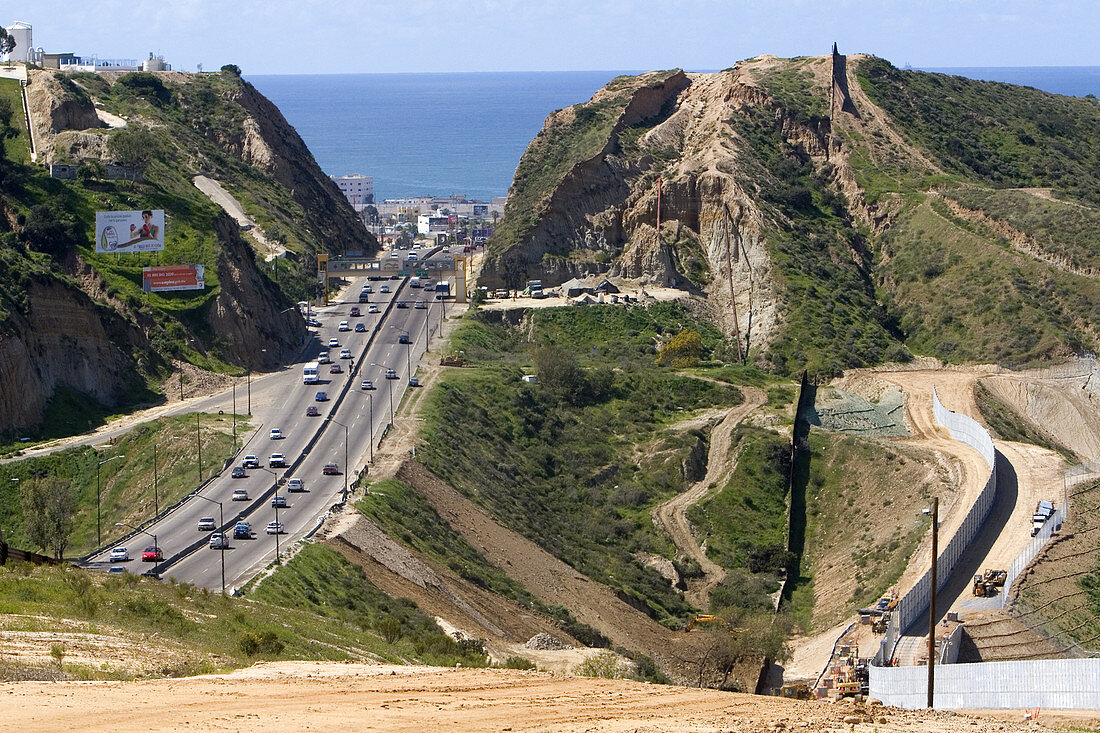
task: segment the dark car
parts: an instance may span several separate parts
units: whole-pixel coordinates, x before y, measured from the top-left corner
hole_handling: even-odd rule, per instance
[[[408,308],[408,305],[406,301],[397,301],[396,306],[397,308],[402,309]]]
[[[342,368],[339,363],[335,363],[330,366],[329,374],[342,374],[343,372]]]
[[[369,303],[369,294],[365,293],[360,293],[358,297],[358,303]]]
[[[247,474],[246,470],[242,466],[237,466],[232,469],[231,478],[237,479],[238,478],[246,478]]]
[[[366,332],[367,328],[365,324],[361,322],[357,322],[354,329],[355,332]]]
[[[306,408],[306,416],[310,416],[312,417],[319,416],[320,412],[316,406],[311,405]]]
[[[353,306],[350,310],[349,317],[357,317],[361,315],[360,310],[357,306]]]
[[[251,539],[252,536],[250,524],[246,521],[240,521],[234,526],[233,535],[233,539]]]
[[[406,332],[399,335],[399,344],[409,344],[410,342],[409,336]]]
[[[315,395],[315,401],[319,402],[323,402],[328,401],[328,397],[326,391],[318,391]]]
[[[322,470],[323,475],[340,475],[340,470],[336,463],[325,463]]]

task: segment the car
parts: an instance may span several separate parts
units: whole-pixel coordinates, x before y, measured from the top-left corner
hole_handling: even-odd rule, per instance
[[[129,561],[130,559],[127,548],[119,546],[111,550],[109,557],[109,562],[118,562]]]
[[[216,529],[216,520],[212,517],[203,517],[198,520],[198,531],[212,531]]]
[[[321,327],[322,323],[318,319],[314,318],[310,318],[307,322],[308,326],[313,327]]]
[[[387,369],[385,375],[385,379],[398,379],[397,375],[394,369]]]
[[[340,348],[340,343],[337,338],[330,338],[328,342],[329,348]]]
[[[355,332],[362,333],[367,331],[367,328],[365,324],[361,322],[357,322],[354,329]]]
[[[360,310],[358,306],[354,306],[350,308],[349,317],[359,317],[361,314]]]
[[[330,366],[329,374],[342,374],[343,370],[339,363],[335,363]]]
[[[286,459],[284,455],[280,453],[273,453],[269,458],[269,467],[274,468],[286,468]]]
[[[410,261],[414,262],[418,260],[418,256],[416,253],[410,252],[407,256],[407,260]]]
[[[365,293],[360,293],[358,297],[358,303],[369,303],[369,294]]]
[[[338,327],[338,331],[342,332],[346,332],[351,331],[351,327],[349,321],[341,321]]]
[[[426,309],[426,305],[425,301],[421,300],[417,300],[414,304],[414,309]]]
[[[231,472],[231,478],[235,479],[246,478],[248,474],[245,469],[241,466],[235,466]]]
[[[113,574],[119,574],[127,572],[124,566],[119,565],[115,565],[108,568],[108,573]]]
[[[225,534],[220,532],[215,532],[210,536],[209,545],[210,549],[229,549],[229,541]]]
[[[273,521],[267,524],[265,531],[267,534],[272,535],[283,534],[283,526],[281,522]]]
[[[319,364],[327,364],[332,363],[329,353],[326,351],[320,353],[317,360]]]
[[[142,562],[163,562],[163,554],[161,548],[155,546],[149,546],[144,549],[142,553]]]
[[[398,343],[401,344],[410,344],[409,334],[405,333],[400,333]]]
[[[320,412],[316,406],[311,405],[306,408],[306,416],[313,417],[319,416]]]
[[[339,356],[340,359],[352,359],[353,357],[350,349],[342,349]]]
[[[409,387],[419,387],[420,385],[417,377],[410,377],[408,383]]]
[[[380,292],[383,293],[390,293],[391,291],[389,284],[385,284],[380,287]]]
[[[269,433],[269,439],[274,440],[280,440],[285,437],[282,432],[280,428],[272,428]]]
[[[373,390],[374,386],[372,380],[366,379],[362,380],[361,387],[362,390]]]
[[[277,508],[287,508],[287,501],[285,496],[280,495],[276,494],[271,500],[271,506]]]
[[[365,284],[362,288],[362,292],[367,293],[373,293],[373,289],[371,285],[367,284]]]
[[[232,501],[248,501],[249,497],[246,490],[242,489],[237,489],[233,491],[231,498]]]
[[[259,466],[258,458],[254,455],[248,454],[244,456],[242,463],[242,468],[246,469],[253,468],[258,468]]]
[[[303,480],[300,478],[290,478],[287,483],[287,492],[296,493],[304,492],[305,488]]]
[[[336,463],[325,463],[322,470],[323,475],[340,475],[340,469]]]
[[[328,401],[328,397],[326,391],[318,391],[315,395],[315,401],[320,402],[324,402]]]
[[[234,527],[233,534],[233,539],[251,539],[252,536],[250,523],[242,520],[243,521],[238,521]]]
[[[370,304],[368,307],[368,313],[371,314],[376,314],[380,312],[378,306],[374,304]]]
[[[399,309],[404,309],[408,308],[408,305],[406,301],[397,301],[396,306]]]

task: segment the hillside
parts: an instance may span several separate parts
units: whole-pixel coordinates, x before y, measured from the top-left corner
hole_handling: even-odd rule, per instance
[[[1100,176],[1096,162],[1100,103],[1008,85],[896,69],[881,58],[839,55],[788,59],[760,56],[713,74],[668,71],[616,78],[587,101],[551,114],[519,164],[502,224],[493,235],[482,282],[520,287],[530,277],[552,285],[581,274],[608,273],[682,289],[705,298],[714,323],[744,344],[755,362],[787,375],[805,368],[824,374],[927,354],[951,362],[1037,363],[1098,347],[1100,237],[1092,223],[1100,214]]]
[[[42,167],[30,163],[25,116],[16,113],[5,121],[4,159],[0,174],[0,257],[4,258],[0,298],[0,376],[23,387],[0,398],[0,436],[53,430],[49,411],[58,403],[96,418],[160,400],[159,385],[171,374],[173,360],[187,361],[204,368],[240,373],[284,363],[299,348],[306,329],[292,307],[296,300],[316,294],[314,253],[374,249],[377,245],[330,179],[322,173],[302,141],[274,106],[231,69],[216,74],[31,72],[27,93],[38,162],[79,165],[78,176],[72,180],[52,179]],[[165,209],[165,250],[159,253],[116,255],[96,254],[92,243],[96,210]],[[286,256],[274,259],[246,232],[191,182],[199,174],[218,181],[262,228],[264,238],[286,248]],[[205,265],[205,290],[143,293],[142,266],[176,264]],[[22,107],[17,82],[0,79],[0,90],[17,113]],[[123,164],[123,179],[111,175],[111,163]]]

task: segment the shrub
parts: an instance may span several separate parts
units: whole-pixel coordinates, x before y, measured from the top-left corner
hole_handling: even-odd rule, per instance
[[[578,676],[608,679],[627,679],[634,676],[626,671],[619,655],[611,651],[602,651],[593,655],[581,663],[575,666],[573,672]]]

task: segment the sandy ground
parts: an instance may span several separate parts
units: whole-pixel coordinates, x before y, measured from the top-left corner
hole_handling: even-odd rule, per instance
[[[362,664],[283,662],[257,665],[231,674],[134,682],[0,683],[0,730],[112,731],[193,730],[334,730],[472,733],[491,731],[689,733],[740,731],[906,731],[934,733],[1055,730],[1046,724],[1024,723],[1020,712],[961,714],[902,710],[851,703],[816,703],[720,692],[712,690],[503,670],[451,669]],[[1094,723],[1090,716],[1073,716],[1074,723]]]

